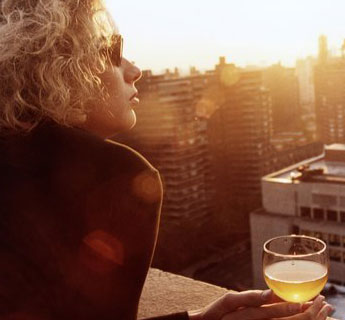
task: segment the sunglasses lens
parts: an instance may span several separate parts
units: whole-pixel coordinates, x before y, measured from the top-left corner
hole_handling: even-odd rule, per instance
[[[113,59],[112,59],[114,64],[119,67],[121,64],[122,59],[123,45],[123,40],[122,36],[119,35],[114,46],[113,53]]]
[[[104,54],[107,55],[113,65],[118,67],[121,65],[123,54],[123,39],[121,35],[116,35],[115,38],[112,46],[109,48],[104,49]]]
[[[123,39],[121,35],[119,41],[118,57],[118,66],[122,65],[121,64],[122,59],[123,55]]]

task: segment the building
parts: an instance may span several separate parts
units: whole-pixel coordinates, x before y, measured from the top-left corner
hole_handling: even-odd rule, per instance
[[[321,65],[326,64],[329,57],[328,50],[328,41],[326,36],[325,35],[321,35],[319,38],[319,44],[318,59],[318,63]]]
[[[316,63],[315,59],[312,57],[308,57],[304,59],[298,59],[296,62],[296,75],[298,79],[299,89],[300,103],[302,110],[303,115],[307,114],[314,115],[315,111],[314,109],[315,101],[314,75],[314,67]]]
[[[271,158],[270,164],[271,172],[277,171],[305,160],[322,154],[324,146],[319,142],[314,142],[312,143],[305,144],[298,146],[294,146],[274,153]]]
[[[269,90],[272,103],[272,121],[274,133],[285,132],[298,131],[302,129],[301,119],[302,113],[300,102],[299,84],[295,69],[283,67],[281,64],[277,64],[263,70],[263,85]]]
[[[209,119],[209,135],[210,143],[214,157],[217,162],[215,167],[218,171],[216,176],[220,177],[222,188],[227,198],[246,199],[260,197],[260,178],[269,172],[267,161],[271,153],[270,139],[272,134],[271,103],[269,93],[263,86],[261,71],[245,71],[227,63],[221,57],[220,62],[216,67],[215,78],[219,94],[222,98],[218,103],[218,108]],[[259,204],[256,200],[254,206]]]
[[[262,275],[262,247],[265,241],[273,237],[288,234],[302,234],[316,237],[325,241],[328,245],[331,262],[329,280],[337,284],[345,284],[345,145],[335,144],[325,147],[325,153],[266,176],[262,180],[262,196],[263,208],[252,212],[250,217],[254,286],[259,287],[265,287]]]
[[[316,105],[316,115],[318,136],[321,141],[327,144],[336,143],[345,143],[345,59],[341,58],[330,60],[327,64],[319,65],[315,66],[315,83]]]
[[[345,143],[345,60],[344,56],[340,57],[329,57],[327,54],[327,42],[325,38],[321,36],[320,41],[319,63],[315,67],[314,78],[315,76],[315,86],[316,118],[318,138],[324,143],[328,144],[335,143]]]

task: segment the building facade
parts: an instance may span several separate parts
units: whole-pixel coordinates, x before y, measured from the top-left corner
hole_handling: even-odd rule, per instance
[[[247,71],[239,69],[232,65],[226,63],[221,59],[219,64],[216,68],[216,78],[219,92],[222,97],[218,108],[209,120],[209,135],[214,154],[218,162],[216,167],[221,171],[217,175],[222,177],[224,185],[222,189],[228,191],[228,196],[240,198],[260,197],[260,178],[269,172],[268,161],[272,151],[270,141],[272,134],[272,125],[271,102],[269,93],[263,86],[261,71]]]
[[[298,59],[296,62],[296,75],[298,79],[299,89],[300,103],[304,114],[314,114],[315,112],[314,108],[315,100],[314,77],[314,67],[316,63],[315,58],[311,57],[308,57],[304,59]]]
[[[316,116],[318,136],[321,141],[327,144],[336,143],[345,143],[345,58],[333,58],[322,64],[318,64],[315,68],[315,86],[316,108]]]
[[[295,69],[283,67],[281,64],[277,64],[263,70],[263,85],[269,90],[272,102],[272,121],[274,133],[285,132],[298,131],[302,129],[302,125],[301,121],[302,111],[300,101],[300,95],[299,84]]]
[[[327,144],[336,143],[345,143],[345,59],[344,55],[340,57],[333,57],[328,54],[327,39],[325,36],[321,36],[319,40],[319,56],[318,63],[315,67],[314,71],[315,93],[315,102],[316,120],[318,137],[322,142]]]

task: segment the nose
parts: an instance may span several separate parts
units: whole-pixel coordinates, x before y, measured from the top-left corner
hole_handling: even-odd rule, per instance
[[[124,75],[125,81],[129,83],[134,83],[140,79],[142,75],[142,73],[140,69],[133,63],[126,60],[126,65]]]

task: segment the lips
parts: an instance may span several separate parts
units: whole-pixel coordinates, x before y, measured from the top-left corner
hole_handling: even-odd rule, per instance
[[[130,101],[132,105],[138,105],[140,101],[138,97],[138,92],[136,92],[131,96]]]

